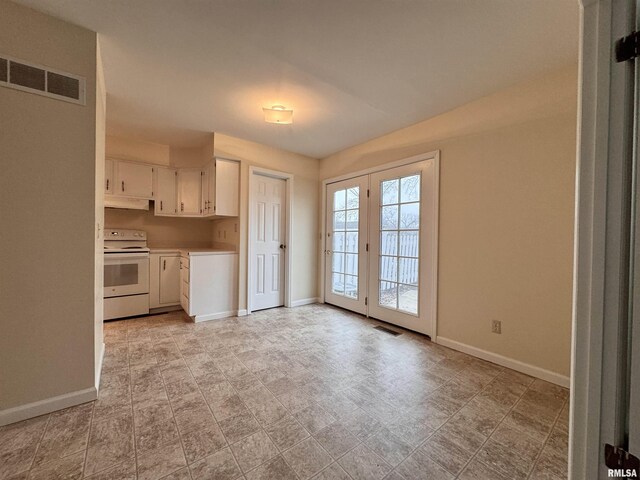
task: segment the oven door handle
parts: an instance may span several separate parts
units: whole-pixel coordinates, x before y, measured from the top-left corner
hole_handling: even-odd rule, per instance
[[[137,258],[149,258],[149,254],[147,252],[133,253],[109,253],[105,252],[105,261],[111,259],[115,260],[119,260]]]

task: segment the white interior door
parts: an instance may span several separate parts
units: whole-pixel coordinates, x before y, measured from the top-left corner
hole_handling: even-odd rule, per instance
[[[368,203],[367,199],[368,183],[368,175],[367,175],[327,185],[326,206],[327,215],[326,221],[325,280],[325,301],[332,304],[366,315],[367,279],[367,253]]]
[[[370,221],[369,316],[426,334],[431,336],[435,305],[436,234],[437,230],[435,170],[435,162],[430,160],[382,171],[371,175],[370,185],[371,193],[370,198],[371,210]]]
[[[284,306],[285,264],[285,232],[286,220],[285,216],[286,186],[286,180],[255,174],[251,183],[252,193],[252,199],[250,220],[251,224],[251,253],[252,283],[250,290],[252,311],[275,307]]]

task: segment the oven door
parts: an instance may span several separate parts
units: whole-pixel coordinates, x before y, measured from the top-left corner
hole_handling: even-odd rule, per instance
[[[105,253],[104,262],[104,298],[141,294],[149,293],[149,257],[148,253]]]

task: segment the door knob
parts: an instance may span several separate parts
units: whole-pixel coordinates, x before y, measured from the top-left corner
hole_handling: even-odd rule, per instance
[[[280,244],[279,248],[283,250],[286,249],[286,245],[282,244]]]

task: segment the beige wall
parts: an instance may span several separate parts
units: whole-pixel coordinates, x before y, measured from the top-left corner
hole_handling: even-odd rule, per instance
[[[317,220],[319,215],[318,190],[318,175],[319,163],[316,159],[229,136],[216,133],[214,142],[215,156],[220,157],[241,160],[241,212],[239,230],[239,309],[245,309],[247,305],[247,261],[249,165],[294,174],[292,227],[294,237],[290,243],[291,248],[290,252],[292,265],[291,294],[292,301],[303,300],[317,297],[317,269],[318,229]]]
[[[512,359],[565,376],[569,376],[570,358],[575,151],[577,71],[569,68],[540,79],[505,90],[424,122],[346,150],[321,161],[321,178],[324,179],[435,150],[441,150],[438,309],[438,336]],[[491,319],[502,320],[502,335],[491,334]]]
[[[122,159],[131,160],[166,166],[170,165],[170,146],[149,142],[139,141],[112,135],[108,135],[106,139],[106,155]]]
[[[96,199],[95,195],[96,177],[96,34],[4,0],[0,0],[0,48],[4,54],[83,76],[87,79],[87,106],[81,106],[7,88],[0,88],[0,229],[0,414],[7,409],[95,387],[95,329]]]

